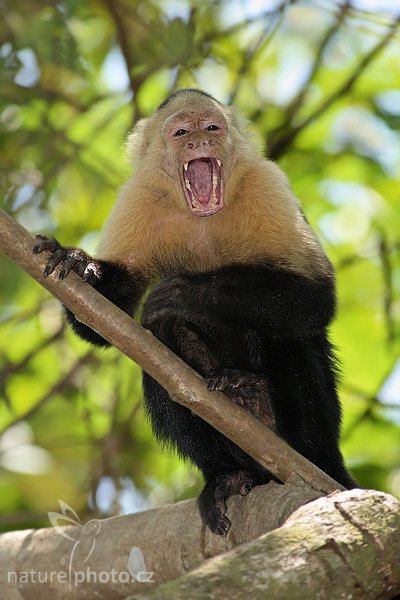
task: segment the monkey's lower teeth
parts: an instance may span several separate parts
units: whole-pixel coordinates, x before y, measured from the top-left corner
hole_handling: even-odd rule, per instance
[[[216,209],[220,206],[220,202],[217,196],[217,189],[219,184],[219,180],[218,175],[214,173],[212,176],[212,187],[210,195],[211,197],[202,197],[198,198],[195,192],[187,175],[185,173],[184,181],[184,185],[187,191],[187,195],[190,205],[191,209],[196,213],[204,213],[212,209]],[[185,172],[187,171],[188,163],[184,163],[184,168]]]

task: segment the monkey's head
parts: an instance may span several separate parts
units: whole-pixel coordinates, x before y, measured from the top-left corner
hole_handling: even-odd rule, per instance
[[[161,104],[153,116],[138,123],[132,138],[139,169],[145,170],[148,177],[157,178],[156,171],[161,169],[164,178],[163,189],[167,188],[168,195],[178,208],[188,207],[193,215],[205,217],[220,211],[227,202],[225,190],[229,188],[229,181],[234,177],[236,157],[246,155],[243,151],[243,145],[248,145],[240,127],[239,119],[231,108],[223,105],[207,94],[198,90],[187,89],[176,92]]]

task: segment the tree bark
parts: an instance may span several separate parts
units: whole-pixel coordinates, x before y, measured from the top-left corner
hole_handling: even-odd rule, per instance
[[[232,526],[227,539],[216,536],[203,526],[196,502],[192,500],[164,506],[142,513],[90,521],[84,525],[75,527],[63,527],[61,532],[53,528],[11,532],[0,535],[0,589],[8,600],[41,600],[48,597],[52,600],[119,599],[129,594],[154,587],[176,578],[201,564],[204,560],[232,549],[278,527],[294,511],[305,503],[314,500],[318,495],[314,490],[294,475],[285,485],[272,482],[267,485],[255,488],[247,497],[232,496],[228,501],[228,514],[232,519]],[[131,575],[128,569],[128,560],[133,547],[140,549],[144,564]],[[66,573],[65,581],[49,581],[39,584],[28,574],[33,570],[37,581],[40,572],[43,581],[50,572]],[[151,582],[144,584],[145,575],[140,572],[152,573]],[[120,575],[112,580],[110,573],[115,568]],[[94,548],[89,558],[85,561],[94,541]],[[97,575],[87,576],[87,569]],[[108,581],[99,582],[98,577],[102,577]],[[62,536],[63,531],[69,538]]]
[[[264,599],[273,600],[336,600],[340,599],[391,600],[400,593],[400,502],[392,496],[376,491],[351,490],[346,492],[337,492],[301,507],[287,519],[283,526],[233,551],[206,562],[193,572],[148,593],[130,596],[124,600],[226,600]]]
[[[90,600],[154,599],[167,600],[205,599],[234,600],[265,598],[269,600],[300,600],[353,598],[388,600],[400,591],[400,502],[392,496],[376,491],[353,490],[315,499],[317,493],[295,476],[284,485],[273,483],[255,489],[245,498],[233,497],[228,500],[228,514],[234,522],[226,540],[216,536],[203,528],[195,501],[187,501],[136,514],[89,522],[83,526],[63,528],[61,532],[51,528],[6,533],[0,536],[0,589],[6,600]]]

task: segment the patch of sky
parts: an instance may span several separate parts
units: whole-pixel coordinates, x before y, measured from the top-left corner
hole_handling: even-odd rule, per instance
[[[40,71],[38,63],[36,57],[35,53],[29,48],[18,50],[17,55],[22,64],[15,77],[15,83],[21,86],[26,87],[33,87],[38,81],[40,77]]]
[[[330,138],[326,146],[329,151],[338,152],[350,146],[361,155],[368,157],[378,162],[390,177],[397,177],[400,173],[400,147],[398,134],[390,129],[384,121],[364,108],[357,105],[343,109],[333,122]]]
[[[392,371],[385,381],[378,393],[378,398],[382,404],[391,405],[385,410],[385,415],[392,421],[400,425],[400,357],[396,362]]]
[[[102,67],[102,78],[110,91],[119,92],[127,91],[129,88],[129,78],[125,62],[119,47],[115,46],[108,52]]]
[[[120,486],[118,490],[113,479],[109,476],[105,476],[100,479],[96,492],[95,498],[97,507],[104,513],[110,513],[115,508],[114,504],[118,505],[120,514],[131,514],[146,509],[147,505],[146,501],[142,493],[137,490],[131,479],[126,477],[121,479],[119,483]]]
[[[187,23],[189,20],[191,9],[190,3],[185,0],[159,0],[159,5],[168,19],[168,20],[172,20],[178,18]]]
[[[222,3],[219,14],[220,22],[224,24],[224,28],[228,28],[241,23],[247,19],[252,19],[267,12],[277,10],[281,5],[281,0],[230,0],[232,1]]]
[[[332,179],[324,179],[320,185],[321,194],[333,205],[340,208],[324,215],[319,222],[319,227],[325,238],[333,244],[350,243],[361,243],[366,241],[374,215],[383,201],[382,197],[373,189],[356,182],[341,181]]]

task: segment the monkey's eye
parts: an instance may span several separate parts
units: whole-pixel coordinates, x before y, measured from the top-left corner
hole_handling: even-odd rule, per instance
[[[178,137],[183,135],[187,133],[187,130],[186,130],[182,128],[180,129],[178,129],[174,134],[173,133],[174,137]]]
[[[220,129],[217,125],[213,124],[210,124],[207,128],[206,127],[207,131],[216,131]]]

